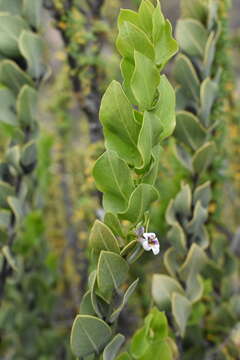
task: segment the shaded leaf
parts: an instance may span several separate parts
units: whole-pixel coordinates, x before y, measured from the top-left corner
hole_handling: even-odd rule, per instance
[[[198,200],[200,201],[203,207],[207,208],[211,199],[212,195],[210,180],[200,185],[195,189],[193,197],[193,201],[194,205],[196,204]]]
[[[132,180],[130,171],[126,163],[113,151],[108,150],[97,160],[93,169],[93,175],[98,189],[103,192],[103,204],[105,211],[115,213],[123,210],[127,208],[129,198],[134,188],[133,180]]]
[[[135,68],[131,78],[131,88],[132,92],[138,103],[139,108],[141,111],[148,110],[152,108],[153,102],[160,80],[160,74],[158,70],[153,61],[152,61],[147,57],[137,51],[134,51]]]
[[[12,90],[15,95],[17,95],[20,90],[25,84],[32,85],[32,81],[30,77],[15,64],[15,62],[8,60],[3,60],[0,64],[0,83],[5,85],[7,87]]]
[[[152,20],[154,9],[154,7],[152,3],[148,0],[143,0],[140,5],[138,13],[139,13],[139,23],[142,29],[149,35],[151,35],[152,31]]]
[[[216,147],[214,143],[213,142],[209,142],[207,143],[206,143],[199,149],[197,151],[194,155],[193,160],[193,167],[195,172],[199,174],[200,174],[205,171],[209,167],[212,162],[216,151]]]
[[[120,248],[119,247],[118,242],[111,230],[103,223],[98,220],[96,220],[91,230],[90,235],[89,242],[90,240],[90,247],[94,249],[99,252],[103,250],[111,251],[114,252],[118,253],[120,252]]]
[[[0,13],[0,52],[4,55],[8,57],[15,57],[19,55],[19,52],[18,41],[22,31],[28,29],[28,27],[26,23],[21,17],[8,14],[9,13]]]
[[[138,149],[140,153],[142,158],[142,163],[140,168],[139,166],[139,169],[143,169],[147,167],[149,164],[151,160],[153,147],[158,144],[160,140],[160,136],[162,132],[162,126],[160,120],[161,119],[152,112],[145,111],[144,114],[143,122],[138,141]]]
[[[13,94],[7,87],[1,85],[0,90],[0,106],[1,110],[0,115],[0,122],[1,122],[15,126],[17,125],[16,113],[15,106],[16,100]]]
[[[139,279],[136,279],[128,288],[123,297],[122,301],[120,305],[112,314],[110,318],[111,323],[112,322],[116,321],[116,320],[126,304],[138,285]]]
[[[106,145],[107,149],[116,151],[122,159],[133,165],[138,165],[140,158],[137,148],[138,137],[140,128],[135,120],[132,107],[122,89],[120,83],[113,81],[107,89],[102,99],[100,110],[100,120],[103,126],[103,129],[106,140]]]
[[[203,267],[207,261],[207,259],[206,255],[201,247],[200,247],[196,244],[192,244],[185,261],[182,265],[179,270],[179,273],[182,279],[185,280],[192,274],[197,275],[203,268]]]
[[[153,275],[152,288],[152,293],[153,299],[156,304],[160,309],[160,310],[164,310],[169,309],[169,308],[171,304],[171,299],[172,295],[174,292],[183,293],[183,290],[180,284],[174,279],[169,276],[160,274],[155,274]]]
[[[134,57],[134,50],[136,50],[144,55],[148,57],[152,60],[154,60],[154,49],[152,44],[146,34],[140,28],[129,22],[125,21],[119,26],[119,32],[116,43],[117,48],[121,56],[131,59],[135,58]]]
[[[115,214],[111,213],[106,213],[104,217],[104,223],[111,229],[113,233],[123,238],[125,238],[124,232],[122,228],[122,226],[118,218]]]
[[[40,25],[41,20],[42,0],[34,0],[36,1],[30,0],[23,0],[23,13],[24,15],[27,19],[30,24],[36,29],[38,29]]]
[[[200,110],[200,117],[203,121],[205,125],[205,126],[209,126],[210,122],[210,116],[213,104],[214,104],[216,98],[219,91],[218,84],[214,81],[209,78],[207,78],[201,83],[200,96],[201,107]]]
[[[181,254],[185,253],[186,249],[186,239],[184,231],[178,223],[177,223],[172,226],[172,228],[168,231],[167,236],[167,237],[172,246]]]
[[[137,186],[137,187],[133,192],[130,197],[128,207],[126,211],[124,212],[119,213],[119,217],[123,219],[127,219],[133,223],[137,223],[141,221],[146,211],[149,210],[151,203],[157,200],[158,198],[158,193],[156,189],[152,186],[147,184],[141,184]]]
[[[20,124],[23,128],[24,128],[29,126],[32,130],[35,122],[36,122],[37,102],[37,91],[33,88],[28,85],[24,85],[21,89],[18,96],[17,101],[17,113]]]
[[[127,262],[120,256],[115,253],[107,251],[102,251],[99,258],[97,272],[97,281],[99,289],[102,295],[108,300],[111,296],[114,289],[118,291],[120,286],[123,284],[127,277],[129,266]]]
[[[131,103],[137,105],[137,102],[132,92],[131,87],[131,80],[134,70],[134,62],[126,58],[123,58],[120,65],[121,71],[122,76],[124,80],[122,86],[124,91]]]
[[[177,82],[182,86],[182,90],[185,94],[185,96],[186,96],[198,103],[199,102],[200,90],[200,83],[196,72],[191,62],[185,55],[181,54],[177,58],[174,69],[174,75]]]
[[[191,312],[192,306],[191,308],[191,304],[187,299],[187,298],[182,295],[178,293],[174,293],[172,299],[172,308],[173,316],[179,329],[181,337],[182,336],[183,337],[185,333],[186,325],[187,327],[187,322]]]
[[[43,42],[40,36],[37,35],[30,31],[23,31],[19,39],[19,45],[22,56],[23,55],[27,62],[29,75],[34,79],[32,80],[38,81],[42,78],[44,74],[46,69],[43,60],[43,53],[44,49]]]
[[[80,305],[80,307],[79,311],[81,315],[91,315],[95,316],[96,314],[96,313],[93,307],[91,297],[91,291],[87,291],[82,298]]]
[[[176,37],[182,50],[184,50],[188,55],[193,56],[199,56],[203,57],[205,48],[207,41],[208,36],[207,31],[202,24],[194,19],[180,19],[177,24],[176,31]]]
[[[153,111],[154,114],[160,119],[160,123],[162,128],[162,131],[160,135],[160,141],[171,135],[174,129],[176,124],[175,113],[175,93],[173,88],[168,80],[165,75],[162,75],[160,79],[160,84],[158,88],[159,94],[159,98],[157,103]]]
[[[206,139],[206,132],[205,130],[200,123],[198,119],[194,115],[189,112],[183,111],[177,113],[177,117],[176,126],[175,130],[174,135],[177,139],[186,145],[190,146],[193,150],[197,150],[201,145],[203,145]]]
[[[112,333],[110,327],[103,321],[93,316],[83,315],[78,315],[75,319],[73,325],[71,335],[71,348],[74,355],[78,357],[84,357],[93,353],[99,354],[100,352],[108,342],[110,338]]]
[[[178,50],[178,45],[176,41],[172,36],[172,28],[170,22],[163,17],[160,6],[159,1],[154,11],[153,16],[153,39],[155,51],[155,60],[157,64],[161,69],[168,61]]]
[[[112,360],[116,359],[117,354],[125,339],[126,338],[122,335],[121,334],[117,334],[105,348],[103,354],[103,360]]]

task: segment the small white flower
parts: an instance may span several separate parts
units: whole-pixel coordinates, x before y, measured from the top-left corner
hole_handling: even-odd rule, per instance
[[[152,250],[155,256],[156,255],[160,252],[160,245],[155,233],[143,233],[142,237],[139,239],[141,243],[144,250],[148,251]]]

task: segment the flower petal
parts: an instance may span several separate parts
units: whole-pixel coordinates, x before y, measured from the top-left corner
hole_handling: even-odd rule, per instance
[[[156,238],[156,234],[151,232],[149,233],[143,233],[143,237],[146,239],[151,238]]]
[[[154,254],[155,255],[157,255],[160,251],[160,245],[158,244],[154,244],[156,245],[152,245],[152,247],[151,247]]]
[[[142,245],[144,249],[144,250],[149,251],[152,249],[151,245],[149,245],[148,241],[144,241],[143,240]]]

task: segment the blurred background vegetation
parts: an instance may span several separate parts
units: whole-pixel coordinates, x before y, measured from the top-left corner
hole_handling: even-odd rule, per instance
[[[46,0],[42,18],[42,32],[46,46],[46,62],[50,64],[52,72],[47,82],[40,89],[38,118],[40,125],[40,137],[38,142],[37,191],[35,198],[35,210],[29,213],[25,220],[14,246],[14,251],[18,257],[19,269],[7,282],[3,301],[0,310],[0,359],[31,360],[72,359],[69,348],[69,336],[74,316],[78,312],[80,300],[85,291],[89,267],[87,243],[89,231],[96,217],[101,218],[101,196],[96,190],[91,171],[94,162],[104,149],[98,118],[98,111],[101,97],[111,78],[120,79],[119,60],[114,44],[117,30],[117,17],[120,7],[136,8],[140,1],[134,0],[112,0],[94,1],[100,6],[90,11],[86,0]],[[239,211],[240,207],[240,128],[239,123],[240,115],[240,19],[240,0],[233,0],[230,15],[231,32],[228,41],[228,54],[233,70],[228,82],[229,92],[233,90],[232,107],[228,109],[228,143],[223,182],[221,205],[230,233],[239,227],[240,221]],[[159,186],[162,191],[161,207],[158,202],[153,210],[152,218],[154,231],[159,234],[163,244],[166,231],[164,214],[168,201],[179,191],[179,181],[169,182],[170,177],[182,177],[182,169],[172,157],[171,149],[164,156],[159,175]],[[138,322],[138,314],[145,316],[148,308],[149,291],[143,282],[139,290],[140,297],[133,298],[132,302],[120,318],[120,325],[128,335],[134,331]],[[161,0],[162,10],[174,25],[180,14],[180,0]],[[159,264],[158,260],[151,264],[151,269],[146,255],[146,272],[159,271]],[[143,278],[140,265],[136,270],[138,276]],[[216,204],[212,204],[212,212],[217,214]],[[171,75],[171,63],[167,71]]]

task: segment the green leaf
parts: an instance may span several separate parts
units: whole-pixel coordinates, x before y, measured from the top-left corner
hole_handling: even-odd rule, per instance
[[[31,85],[32,85],[32,82],[30,77],[15,64],[15,62],[8,60],[3,60],[0,64],[0,83],[3,84],[11,90],[12,90],[15,95],[17,95],[22,87],[26,84]]]
[[[160,162],[160,155],[162,150],[160,146],[158,145],[157,145],[153,148],[152,155],[152,162],[148,171],[143,175],[142,179],[142,183],[144,183],[155,186],[153,185],[155,184],[158,174],[158,173]]]
[[[160,39],[162,34],[162,30],[164,26],[165,22],[165,20],[163,14],[161,10],[161,6],[159,1],[157,1],[157,5],[153,13],[152,24],[153,22],[153,28],[152,33],[153,43],[156,44]]]
[[[168,325],[166,315],[162,312],[161,312],[155,307],[153,307],[145,320],[145,324],[147,325],[148,321],[148,317],[151,316],[151,319],[149,325],[149,332],[148,336],[151,341],[153,341],[157,340],[157,341],[166,339],[168,335]]]
[[[111,229],[114,234],[120,236],[121,238],[125,238],[125,235],[121,224],[118,218],[115,214],[111,213],[106,213],[104,217],[104,223]]]
[[[190,146],[193,150],[197,150],[201,145],[203,145],[206,140],[206,131],[200,123],[197,117],[192,114],[189,112],[183,111],[179,111],[177,114],[176,126],[175,130],[174,135],[178,140],[179,141],[186,145]]]
[[[28,21],[35,29],[39,29],[40,24],[41,20],[42,1],[43,0],[32,1],[34,0],[23,0],[23,13],[25,17],[26,17]]]
[[[43,61],[43,53],[44,49],[43,42],[40,36],[37,35],[30,31],[23,31],[19,39],[19,45],[22,56],[23,55],[27,62],[29,75],[33,78],[34,81],[39,81],[43,76],[45,72],[46,68]]]
[[[17,0],[5,1],[7,0],[0,0],[0,12],[5,12],[9,13],[13,15],[17,15],[21,13],[21,5],[22,7],[21,1]]]
[[[152,154],[152,150],[155,145],[159,144],[160,138],[160,136],[162,132],[162,126],[159,117],[157,117],[153,112],[149,112],[145,111],[144,114],[143,122],[138,141],[138,148],[140,153],[142,157],[142,162],[141,167],[137,168],[140,169],[138,170],[146,168],[149,164],[151,160]]]
[[[193,160],[193,166],[195,173],[201,174],[202,172],[206,171],[208,167],[209,167],[213,160],[214,156],[216,152],[216,147],[214,143],[213,142],[209,142],[207,143],[206,143],[199,149],[197,151],[194,155]]]
[[[107,315],[108,317],[108,309],[109,305],[103,298],[98,295],[102,295],[98,293],[100,292],[99,291],[97,285],[97,271],[94,271],[90,274],[89,279],[89,287],[91,294],[91,300],[92,306],[95,312],[98,316],[100,318],[106,318]]]
[[[131,241],[126,244],[121,251],[121,256],[127,259],[129,259],[130,256],[131,258],[131,255],[135,253],[140,244],[138,240],[135,239]]]
[[[87,291],[84,295],[81,301],[80,307],[79,311],[81,315],[90,315],[95,316],[96,314],[96,313],[93,307],[91,299],[91,291]]]
[[[116,359],[117,354],[125,339],[125,338],[123,335],[119,334],[117,334],[106,347],[104,350],[103,355],[103,360],[112,360]]]
[[[121,71],[122,76],[124,80],[122,85],[123,87],[123,89],[128,98],[131,103],[137,105],[137,102],[132,92],[131,87],[131,80],[134,70],[134,62],[126,58],[123,58],[120,65]]]
[[[97,160],[93,169],[93,175],[98,189],[104,193],[103,204],[105,211],[115,213],[126,209],[128,202],[129,197],[134,189],[134,186],[130,171],[126,163],[113,151],[108,150]]]
[[[18,41],[22,31],[28,29],[28,27],[26,23],[22,18],[18,16],[14,16],[6,13],[0,13],[0,52],[4,55],[8,57],[15,57],[19,55]]]
[[[210,118],[212,107],[216,99],[217,95],[219,91],[219,88],[217,83],[209,78],[207,78],[202,82],[200,92],[200,101],[201,105],[200,112],[200,117],[203,121],[205,125],[205,126],[209,126],[210,122]]]
[[[7,88],[1,85],[0,90],[0,106],[1,110],[0,115],[0,122],[1,122],[15,126],[17,125],[17,122],[15,110],[15,106],[16,100],[12,92]]]
[[[110,339],[112,332],[109,326],[103,321],[93,316],[83,315],[78,315],[75,319],[73,325],[71,335],[71,348],[74,355],[78,357],[84,357],[93,353],[98,355]]]
[[[152,186],[147,184],[141,184],[137,186],[137,187],[133,192],[130,197],[128,207],[126,211],[124,212],[119,213],[119,217],[123,219],[127,219],[133,223],[137,223],[141,221],[143,217],[145,212],[149,210],[151,203],[157,200],[158,198],[158,193],[156,189]]]
[[[153,101],[160,81],[160,74],[157,68],[152,60],[137,51],[134,51],[135,68],[131,80],[131,88],[132,92],[138,103],[139,109],[142,111],[151,109],[153,105]]]
[[[208,35],[207,31],[202,24],[198,21],[194,19],[179,19],[176,29],[176,37],[182,50],[186,52],[189,56],[199,56],[203,57],[206,43],[207,43]]]
[[[124,22],[129,22],[137,26],[137,27],[141,26],[139,24],[139,17],[138,13],[132,10],[128,9],[120,9],[119,15],[118,18],[118,24],[119,30],[122,24],[123,26]]]
[[[90,240],[90,247],[98,252],[102,250],[112,251],[113,252],[120,253],[120,249],[117,240],[110,229],[103,223],[98,220],[96,220],[91,230],[90,235],[89,242]]]
[[[152,3],[148,0],[143,0],[140,5],[138,13],[139,13],[139,24],[144,31],[149,35],[151,35],[152,31],[152,20],[154,9],[154,7]]]
[[[144,354],[140,359],[141,360],[157,359],[166,360],[172,360],[172,352],[169,345],[166,341],[159,341],[150,345],[146,352]]]
[[[125,352],[121,354],[115,359],[118,360],[131,360],[132,359],[128,353],[126,352]]]
[[[32,130],[36,122],[37,92],[37,91],[28,85],[24,85],[21,89],[18,96],[17,101],[17,113],[20,124],[23,128],[28,127],[30,127]]]
[[[191,62],[185,55],[181,54],[177,58],[174,69],[174,76],[177,82],[182,86],[182,90],[187,97],[194,100],[198,105],[200,93],[200,83],[196,72]]]
[[[183,337],[185,333],[185,331],[187,324],[188,319],[191,313],[191,308],[192,310],[191,304],[186,297],[178,293],[174,293],[172,299],[172,308],[173,316],[179,329],[181,337]]]
[[[155,47],[156,61],[157,65],[162,69],[165,65],[178,51],[178,45],[175,39],[173,39],[172,34],[172,28],[171,23],[167,20],[166,19],[165,23],[161,36],[158,42],[155,44],[156,48]]]
[[[104,297],[104,298],[109,299],[111,296],[114,289],[118,291],[120,286],[123,284],[126,279],[128,274],[129,266],[127,262],[120,256],[115,253],[106,251],[102,251],[99,258],[97,272],[97,279],[99,290]]]
[[[131,343],[131,346],[130,351],[134,358],[134,359],[138,359],[141,358],[148,348],[149,347],[149,343],[147,338],[146,336],[146,332],[145,328],[141,328],[135,333]]]
[[[160,79],[160,84],[158,88],[159,94],[159,98],[157,103],[153,111],[154,114],[160,119],[160,123],[162,128],[162,131],[160,135],[160,140],[164,139],[171,135],[174,129],[176,124],[175,113],[175,93],[173,88],[168,80],[165,75],[162,75]],[[157,140],[157,135],[156,138]]]
[[[110,318],[111,323],[112,322],[116,321],[116,320],[126,304],[138,285],[139,279],[136,279],[128,288],[124,295],[121,304],[117,307],[119,308],[115,309]]]
[[[144,55],[148,57],[152,60],[154,60],[154,50],[153,46],[151,42],[145,33],[139,28],[130,22],[124,21],[119,28],[119,32],[116,43],[117,48],[121,56],[131,59],[135,58],[134,57],[134,50],[136,50]]]
[[[176,41],[172,36],[172,28],[170,22],[163,17],[160,6],[159,1],[154,11],[153,16],[153,39],[155,51],[155,58],[156,64],[162,68],[178,50],[178,45]]]
[[[175,292],[179,293],[183,293],[183,290],[180,284],[174,279],[169,276],[160,274],[155,274],[153,275],[152,288],[152,293],[153,299],[156,304],[159,308],[161,310],[166,310],[170,308],[172,294]]]
[[[122,159],[133,165],[138,165],[140,158],[137,148],[138,135],[140,130],[139,126],[135,120],[132,107],[122,89],[120,83],[113,81],[107,89],[102,99],[100,110],[100,120],[103,126],[103,129],[106,140],[106,145],[107,149],[116,151]]]

